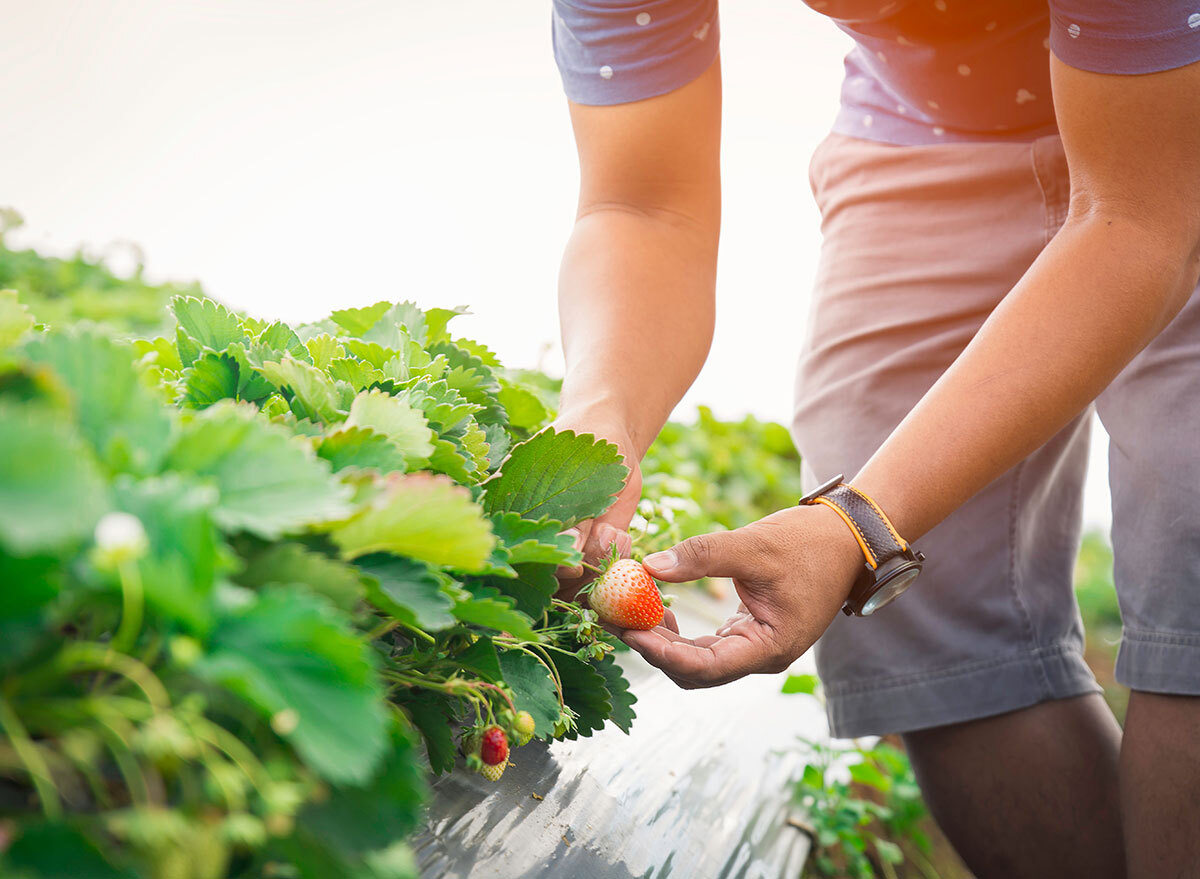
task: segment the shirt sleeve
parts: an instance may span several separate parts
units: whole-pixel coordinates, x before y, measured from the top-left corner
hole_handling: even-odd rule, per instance
[[[717,56],[719,40],[717,0],[552,0],[552,37],[554,54],[568,98],[580,104],[603,105],[627,103],[667,93],[697,79]]]
[[[1070,66],[1094,72],[1116,74],[1145,74],[1181,67],[1200,60],[1200,3],[1193,0],[1050,0],[1051,24],[1050,47],[1058,58]]]

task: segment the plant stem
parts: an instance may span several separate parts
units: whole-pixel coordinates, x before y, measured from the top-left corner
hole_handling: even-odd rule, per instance
[[[57,819],[62,813],[61,803],[55,782],[47,764],[38,747],[29,736],[16,713],[7,700],[0,696],[0,728],[7,736],[24,765],[36,790],[44,812],[49,819]]]
[[[128,654],[136,641],[142,625],[144,608],[144,591],[139,569],[135,561],[125,561],[118,568],[122,589],[122,614],[118,629],[111,642],[113,649]]]

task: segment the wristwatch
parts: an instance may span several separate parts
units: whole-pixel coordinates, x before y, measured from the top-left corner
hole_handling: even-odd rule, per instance
[[[849,526],[865,557],[865,566],[856,579],[849,596],[842,608],[844,614],[863,617],[871,614],[895,599],[913,583],[921,571],[925,556],[914,550],[901,537],[878,505],[869,497],[843,481],[843,475],[839,474],[799,500],[800,505],[822,504],[834,510]]]

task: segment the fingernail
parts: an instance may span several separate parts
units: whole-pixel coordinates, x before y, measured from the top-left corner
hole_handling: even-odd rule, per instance
[[[661,572],[666,572],[677,566],[677,556],[673,550],[668,550],[651,554],[644,559],[644,564],[648,567]]]
[[[563,532],[565,534],[571,536],[573,543],[573,548],[577,550],[581,549],[582,537],[581,532],[576,528],[570,528]]]
[[[601,526],[598,536],[598,541],[602,549],[606,549],[616,542],[619,533],[615,527],[606,524]]]

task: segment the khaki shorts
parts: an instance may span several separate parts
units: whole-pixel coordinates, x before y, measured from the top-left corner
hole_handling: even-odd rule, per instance
[[[822,215],[823,245],[809,328],[797,375],[794,433],[811,485],[836,473],[854,474],[959,353],[1056,232],[1067,214],[1069,188],[1065,158],[1057,136],[1019,143],[894,146],[833,134],[820,145],[809,168],[812,187]],[[833,734],[844,737],[914,730],[970,720],[1099,689],[1083,658],[1083,634],[1071,578],[1080,537],[1081,505],[1091,414],[1089,410],[916,543],[929,556],[922,576],[905,596],[866,620],[839,616],[815,647]],[[1132,362],[1095,404],[1109,435],[1116,582],[1125,626],[1115,673],[1121,683],[1139,690],[1200,696],[1200,298],[1195,295],[1174,322]]]

